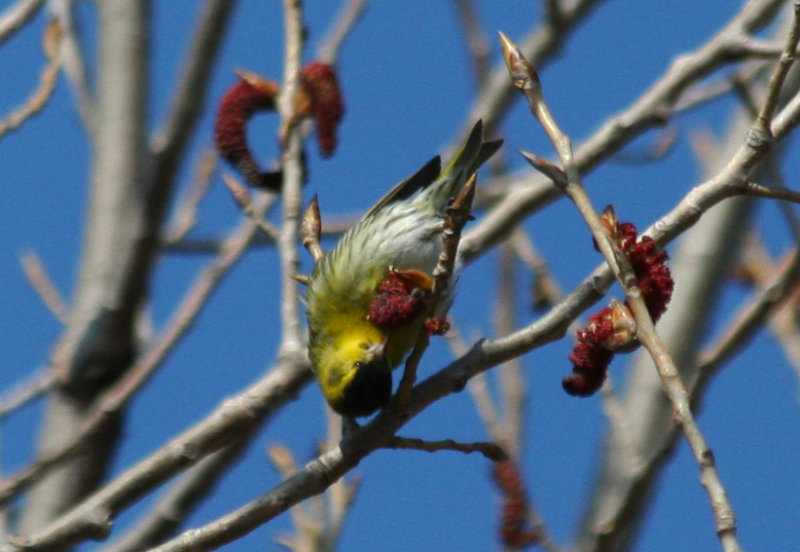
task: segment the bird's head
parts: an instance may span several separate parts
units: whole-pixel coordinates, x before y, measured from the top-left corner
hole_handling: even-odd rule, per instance
[[[335,342],[312,356],[323,393],[331,407],[341,414],[352,417],[367,416],[387,404],[391,396],[392,387],[391,368],[386,356],[387,338],[367,339],[362,333],[340,335]]]

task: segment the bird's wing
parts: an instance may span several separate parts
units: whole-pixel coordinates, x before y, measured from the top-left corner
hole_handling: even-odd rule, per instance
[[[467,139],[462,147],[444,169],[441,168],[441,160],[438,155],[432,159],[412,176],[396,185],[371,208],[364,218],[369,218],[391,203],[407,199],[417,192],[442,179],[443,183],[450,182],[436,193],[445,197],[439,199],[442,204],[452,195],[456,194],[474,172],[489,158],[497,151],[502,144],[502,140],[496,140],[484,141],[482,120],[478,120],[472,129]]]
[[[437,155],[410,177],[398,183],[381,198],[369,211],[364,218],[370,217],[382,209],[387,205],[396,201],[407,199],[419,190],[429,185],[437,179],[441,172],[441,158]]]

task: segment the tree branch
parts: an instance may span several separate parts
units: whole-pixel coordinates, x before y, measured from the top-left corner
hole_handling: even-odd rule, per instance
[[[8,7],[0,16],[0,46],[11,37],[33,18],[44,3],[44,0],[18,0],[16,3]]]

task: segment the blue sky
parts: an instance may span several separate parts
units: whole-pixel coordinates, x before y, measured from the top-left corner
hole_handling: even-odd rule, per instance
[[[322,161],[314,143],[309,143],[310,180],[305,192],[319,195],[324,217],[362,213],[390,187],[441,150],[464,124],[473,95],[473,79],[452,2],[373,2],[345,45],[338,67],[348,106],[335,156]],[[45,364],[60,327],[26,282],[17,261],[22,251],[35,250],[58,288],[69,300],[79,257],[91,151],[64,79],[43,113],[0,141],[0,222],[0,290],[0,377],[4,388]],[[799,541],[796,532],[800,446],[796,376],[773,340],[763,335],[716,378],[698,420],[712,446],[738,518],[741,543],[748,550],[786,550]],[[133,402],[115,472],[119,473],[260,376],[271,365],[277,343],[277,261],[273,250],[259,249],[248,253],[211,299],[191,334],[181,343],[149,386]],[[698,47],[734,13],[740,2],[608,0],[541,72],[546,98],[563,128],[579,143],[607,117],[631,103],[678,54]],[[480,457],[441,452],[378,451],[356,468],[363,482],[342,537],[341,550],[496,550],[497,499],[489,483],[489,464]],[[530,398],[523,463],[527,487],[555,539],[566,548],[577,524],[592,475],[604,420],[599,399],[578,400],[562,393],[559,380],[569,372],[567,338],[522,358]],[[643,228],[671,208],[702,177],[685,138],[698,128],[720,133],[733,102],[723,99],[675,121],[683,136],[669,157],[648,167],[611,163],[585,179],[596,206],[614,203],[622,217]],[[280,479],[263,453],[271,443],[284,443],[304,463],[325,435],[324,408],[319,391],[312,385],[263,430],[248,457],[225,478],[211,500],[190,519],[190,527],[205,523],[264,493]],[[665,472],[636,550],[652,552],[719,549],[707,497],[699,483],[697,466],[683,443]],[[212,144],[213,105],[234,81],[233,69],[242,67],[277,79],[282,70],[282,13],[276,2],[241,1],[210,86],[209,102],[181,182],[186,183],[202,149]],[[573,207],[563,200],[525,223],[564,290],[570,290],[601,261]],[[155,129],[167,104],[199,1],[154,2],[151,120]],[[0,48],[0,73],[6,75],[0,94],[0,113],[7,113],[34,89],[42,59],[37,40],[46,20],[41,14],[28,29]],[[468,393],[461,393],[434,405],[403,429],[402,435],[472,441],[487,438]],[[493,252],[464,271],[453,314],[466,336],[490,335],[491,289],[497,278]],[[186,288],[210,258],[167,256],[160,261],[153,283],[151,307],[155,326],[161,327]],[[539,18],[541,1],[476,2],[491,43],[492,64],[499,61],[495,29],[519,39]],[[34,403],[2,425],[2,472],[21,468],[33,447],[42,406]],[[522,168],[516,148],[551,155],[548,141],[520,102],[510,113],[501,131],[511,167]],[[233,227],[241,217],[217,177],[192,236],[216,236]],[[278,549],[271,539],[292,529],[287,515],[224,548],[233,551]],[[309,39],[306,60],[310,60],[339,2],[305,2]],[[250,134],[258,158],[269,162],[276,155],[274,115],[255,119]],[[786,247],[786,232],[771,205],[760,210],[774,254]],[[718,314],[723,321],[748,295],[734,284],[725,291]],[[450,353],[438,342],[420,367],[423,377],[446,363]],[[149,498],[119,517],[121,530],[148,509]],[[89,4],[80,8],[90,45],[95,26]],[[617,358],[611,373],[624,381],[626,358]],[[519,325],[536,319],[520,300]]]

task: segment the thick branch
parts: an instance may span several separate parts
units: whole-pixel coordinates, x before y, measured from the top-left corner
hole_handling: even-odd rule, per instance
[[[145,293],[152,245],[146,238],[148,223],[143,202],[142,186],[145,179],[144,144],[148,82],[146,77],[148,4],[144,1],[111,0],[98,4],[101,28],[98,76],[99,123],[94,150],[89,211],[76,299],[69,324],[54,356],[62,388],[51,393],[39,454],[46,454],[72,439],[84,416],[86,407],[96,393],[126,369],[135,352],[134,322]],[[99,481],[111,456],[119,421],[109,419],[106,428],[88,447],[89,452],[41,483],[31,495],[22,523],[23,530],[29,531],[40,526],[93,488]]]

